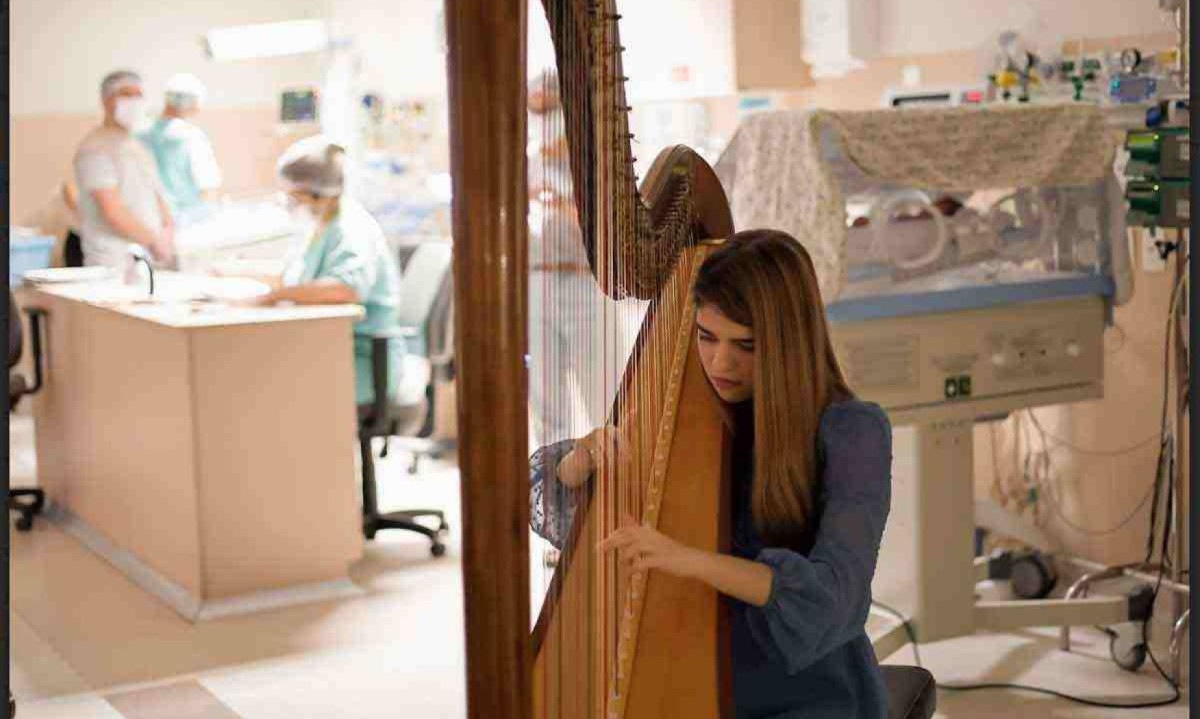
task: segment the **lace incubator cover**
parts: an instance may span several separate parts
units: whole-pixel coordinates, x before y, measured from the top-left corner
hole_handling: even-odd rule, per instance
[[[823,144],[831,135],[861,172],[879,183],[945,192],[1021,187],[1058,187],[1094,185],[1110,174],[1118,139],[1098,108],[1081,105],[1041,106],[999,106],[841,112],[823,110],[763,112],[746,117],[715,167],[730,199],[736,228],[771,227],[789,232],[806,246],[814,261],[826,303],[836,300],[845,284],[847,228],[843,186]]]

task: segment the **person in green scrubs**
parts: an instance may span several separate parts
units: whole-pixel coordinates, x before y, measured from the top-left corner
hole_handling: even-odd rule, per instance
[[[392,253],[380,226],[361,205],[343,193],[345,149],[318,135],[293,144],[277,162],[277,173],[286,190],[289,209],[305,240],[292,255],[274,289],[260,300],[265,303],[328,304],[358,303],[365,308],[365,317],[356,323],[354,340],[356,400],[361,409],[369,409],[374,400],[372,361],[372,335],[399,332],[397,311],[401,285],[397,259]],[[405,344],[398,335],[389,339],[388,394],[394,401],[400,382]]]
[[[204,131],[191,122],[205,96],[205,88],[197,77],[178,73],[167,82],[165,105],[161,116],[148,128],[137,135],[154,157],[166,200],[173,214],[184,215],[200,210],[205,202],[213,199],[222,181],[212,144]]]

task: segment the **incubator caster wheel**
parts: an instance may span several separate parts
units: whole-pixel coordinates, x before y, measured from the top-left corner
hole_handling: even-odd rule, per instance
[[[29,532],[33,526],[33,517],[27,514],[22,516],[15,521],[15,526],[18,531]]]
[[[1148,583],[1141,582],[1128,592],[1129,602],[1129,622],[1120,624],[1114,628],[1103,628],[1110,638],[1110,655],[1117,665],[1127,671],[1135,672],[1143,666],[1147,657],[1146,634],[1147,623],[1152,619],[1155,591]]]
[[[1015,594],[1022,599],[1042,599],[1048,596],[1054,588],[1057,582],[1057,575],[1054,567],[1050,559],[1040,552],[1033,551],[1014,555],[1012,564],[1011,585]]]
[[[446,552],[446,547],[442,542],[437,542],[432,544],[430,549],[432,556],[437,557],[443,556]]]
[[[1124,670],[1131,672],[1137,672],[1145,663],[1147,656],[1147,646],[1142,642],[1141,627],[1137,624],[1123,626],[1123,631],[1109,629],[1110,641],[1110,656],[1117,665]]]

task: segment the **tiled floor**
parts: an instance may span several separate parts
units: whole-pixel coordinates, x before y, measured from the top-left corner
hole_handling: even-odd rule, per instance
[[[231,719],[462,717],[465,713],[457,474],[451,465],[430,464],[417,478],[406,475],[404,459],[396,453],[379,463],[382,506],[429,505],[445,507],[452,529],[447,557],[432,559],[422,537],[382,534],[352,571],[352,578],[366,593],[353,598],[190,625],[54,526],[40,520],[33,533],[12,533],[10,666],[21,719]],[[1162,695],[1166,688],[1148,666],[1136,675],[1122,671],[1108,659],[1107,639],[1095,631],[1076,630],[1075,652],[1058,652],[1055,632],[1042,630],[961,638],[920,647],[923,661],[942,682],[1022,682],[1094,697],[1103,694],[1125,700]],[[1046,697],[997,691],[940,694],[938,717],[1109,717],[1111,710],[1085,708]],[[16,484],[33,480],[31,421],[19,414],[12,421],[10,467]],[[1162,718],[1187,716],[1186,698],[1179,705],[1137,714]],[[911,664],[911,649],[904,649],[888,661]]]

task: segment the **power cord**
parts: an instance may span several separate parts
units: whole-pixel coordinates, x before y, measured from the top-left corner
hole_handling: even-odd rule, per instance
[[[886,604],[877,600],[872,600],[872,604],[892,615],[902,622],[910,641],[913,651],[916,664],[918,667],[922,667],[915,629],[907,617],[897,610]]]
[[[1178,702],[1181,696],[1178,686],[1162,669],[1149,646],[1147,635],[1147,621],[1142,624],[1142,638],[1147,648],[1148,654],[1160,675],[1172,687],[1173,697],[1141,703],[1115,703],[1089,699],[1075,696],[1047,688],[1011,683],[946,684],[938,682],[936,686],[939,690],[952,691],[971,691],[991,689],[1014,690],[1040,693],[1084,705],[1104,708],[1125,709],[1135,709],[1152,708],[1170,705]],[[912,646],[916,665],[923,668],[919,652],[916,632],[910,620],[899,611],[880,601],[872,600],[873,604],[902,622]],[[1158,585],[1162,584],[1163,575],[1161,567],[1158,578]],[[1157,596],[1158,586],[1153,593]]]

